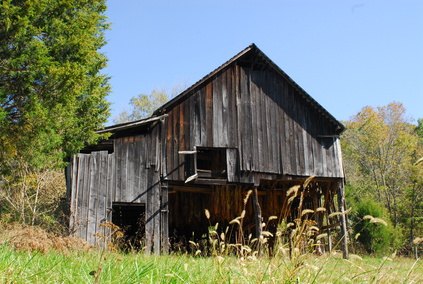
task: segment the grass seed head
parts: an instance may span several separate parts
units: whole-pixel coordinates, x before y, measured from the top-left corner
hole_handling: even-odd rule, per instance
[[[413,242],[414,245],[418,245],[423,243],[423,238],[422,237],[418,237],[414,239]]]
[[[309,209],[305,209],[301,212],[301,216],[303,216],[307,214],[311,214],[314,213],[314,210]]]
[[[210,213],[208,209],[205,209],[205,215],[208,220],[210,219]]]
[[[279,218],[276,216],[269,216],[268,221],[269,222],[273,220],[277,220]]]
[[[380,218],[376,218],[376,217],[372,219],[371,218],[370,223],[381,224],[385,226],[387,226],[388,225],[386,221]]]

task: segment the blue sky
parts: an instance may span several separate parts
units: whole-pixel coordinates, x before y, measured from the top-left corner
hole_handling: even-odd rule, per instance
[[[106,33],[108,43],[102,50],[109,59],[108,67],[104,71],[111,79],[112,91],[108,99],[112,102],[112,118],[124,110],[129,110],[129,99],[141,93],[148,94],[154,89],[166,90],[170,95],[176,89],[181,91],[204,76],[253,42],[316,100],[339,120],[349,119],[364,106],[382,106],[394,101],[403,102],[411,119],[423,118],[423,1],[419,0],[367,0],[308,0],[251,1],[247,0],[183,1],[109,0],[107,14],[112,29]]]

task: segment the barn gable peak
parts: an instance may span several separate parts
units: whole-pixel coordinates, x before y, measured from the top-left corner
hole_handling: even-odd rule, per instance
[[[98,131],[99,133],[110,132],[116,132],[133,128],[137,128],[143,126],[147,126],[152,123],[171,110],[175,106],[194,94],[197,90],[201,88],[231,66],[235,64],[261,66],[261,67],[265,66],[272,69],[295,89],[296,89],[298,94],[302,96],[307,103],[318,111],[318,113],[324,117],[335,126],[336,132],[338,135],[344,131],[345,127],[322,106],[315,100],[278,66],[262,51],[253,43],[238,53],[230,59],[208,74],[168,102],[163,105],[155,111],[151,117],[143,119],[110,126]]]
[[[171,100],[156,110],[153,114],[153,116],[161,115],[167,112],[179,103],[195,93],[198,89],[217,76],[230,66],[237,63],[242,64],[267,65],[292,85],[305,100],[323,116],[336,126],[337,132],[339,134],[344,131],[345,127],[322,106],[315,100],[278,66],[262,51],[253,43],[208,74]]]

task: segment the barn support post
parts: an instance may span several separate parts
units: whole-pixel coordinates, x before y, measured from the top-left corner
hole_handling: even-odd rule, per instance
[[[325,198],[324,202],[326,210],[326,218],[328,245],[327,243],[328,248],[327,248],[329,253],[332,252],[332,247],[333,247],[332,243],[331,228],[331,222],[329,216],[332,212],[331,211],[331,204],[333,201],[332,195],[331,194],[331,190],[327,189],[324,198]]]
[[[161,184],[161,206],[160,210],[161,218],[161,253],[164,254],[168,254],[169,252],[169,225],[168,221],[169,217],[168,200],[168,182],[166,181],[162,181]]]
[[[253,203],[254,213],[255,229],[255,233],[257,240],[257,248],[260,255],[261,249],[261,244],[262,228],[261,223],[262,225],[262,214],[261,209],[258,198],[258,193],[257,186],[254,186],[253,193]]]
[[[166,156],[166,119],[167,115],[160,118],[160,166],[161,176],[160,187],[161,197],[160,212],[160,227],[161,241],[160,239],[161,253],[164,254],[168,254],[170,249],[169,236],[169,206],[168,201],[169,183],[167,179]]]
[[[347,221],[345,206],[345,195],[343,181],[342,181],[338,183],[338,202],[339,210],[342,214],[340,215],[341,223],[342,248],[343,256],[344,260],[349,258],[348,249],[348,240]]]

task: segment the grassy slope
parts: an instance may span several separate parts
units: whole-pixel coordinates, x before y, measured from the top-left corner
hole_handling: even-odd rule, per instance
[[[299,281],[299,283],[351,283],[423,283],[423,265],[421,261],[416,262],[412,259],[396,258],[392,260],[387,260],[367,257],[363,259],[354,256],[351,260],[343,260],[337,255],[329,257],[303,256],[294,262],[281,258],[267,258],[243,260],[231,257],[197,258],[186,256],[170,256],[150,257],[139,254],[126,254],[108,253],[102,254],[97,251],[68,253],[49,252],[45,254],[24,252],[16,252],[6,245],[1,245],[0,250],[0,283],[89,283],[93,282],[106,283],[251,283],[286,283]]]

